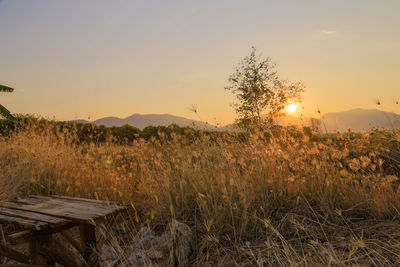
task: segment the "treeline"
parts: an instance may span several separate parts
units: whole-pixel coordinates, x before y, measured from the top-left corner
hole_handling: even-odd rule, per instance
[[[194,140],[197,138],[207,136],[211,139],[217,139],[228,135],[235,136],[238,140],[245,141],[248,137],[247,133],[233,133],[218,131],[209,131],[196,129],[189,127],[181,127],[175,124],[168,126],[150,126],[146,127],[142,130],[130,125],[125,125],[118,127],[107,127],[103,125],[99,125],[87,123],[59,121],[54,121],[27,116],[20,116],[13,120],[0,120],[0,136],[6,137],[10,136],[14,133],[30,128],[36,131],[48,131],[50,128],[54,134],[67,136],[74,139],[74,142],[81,143],[102,143],[108,141],[120,144],[129,144],[138,139],[151,140],[170,140],[176,137],[185,137],[186,140]]]
[[[15,133],[28,128],[32,128],[36,131],[47,131],[52,130],[55,135],[63,135],[69,138],[73,138],[75,143],[102,143],[108,141],[120,144],[128,144],[140,139],[161,141],[179,137],[189,141],[193,141],[201,137],[209,137],[211,142],[222,138],[225,140],[232,138],[236,141],[247,142],[251,133],[245,132],[212,131],[196,129],[189,127],[181,127],[175,124],[168,126],[150,126],[146,127],[142,130],[130,125],[125,125],[118,127],[107,127],[103,125],[99,125],[87,123],[45,120],[29,116],[20,116],[13,120],[0,120],[0,136],[7,137]],[[277,137],[284,134],[300,138],[306,135],[311,137],[315,137],[309,127],[302,128],[274,126],[271,130],[262,134],[263,138],[268,141],[272,136]]]

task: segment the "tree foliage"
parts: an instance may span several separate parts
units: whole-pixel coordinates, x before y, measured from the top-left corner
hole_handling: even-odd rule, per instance
[[[0,116],[4,117],[5,118],[10,120],[14,118],[8,109],[4,107],[4,106],[0,104]],[[15,90],[12,88],[7,86],[1,85],[0,86],[0,92],[12,92]]]
[[[262,58],[261,55],[257,55],[256,49],[253,46],[250,55],[241,60],[234,73],[228,79],[229,85],[224,88],[233,92],[238,101],[234,104],[235,110],[238,116],[236,123],[239,128],[250,130],[256,129],[261,130],[265,130],[273,125],[274,117],[278,116],[288,103],[293,102],[297,103],[301,101],[301,94],[304,90],[304,85],[300,82],[291,82],[280,79],[276,69],[276,65],[272,62],[270,58]]]

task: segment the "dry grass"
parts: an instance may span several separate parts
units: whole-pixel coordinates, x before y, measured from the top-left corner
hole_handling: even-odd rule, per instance
[[[307,136],[297,139],[287,136],[272,139],[269,143],[262,142],[255,134],[248,143],[241,143],[229,138],[212,141],[205,136],[192,142],[178,137],[165,143],[137,141],[131,145],[120,146],[109,142],[100,145],[88,144],[74,145],[73,137],[54,133],[53,129],[39,131],[33,127],[0,141],[0,198],[4,199],[27,194],[59,194],[113,200],[126,204],[132,204],[134,211],[127,220],[131,228],[146,224],[157,231],[163,229],[173,217],[189,225],[196,235],[190,263],[197,265],[250,266],[257,265],[308,266],[343,265],[400,265],[400,192],[398,188],[400,136],[398,132],[384,132],[353,139],[344,137],[336,141],[310,141]],[[123,248],[123,238],[119,239]]]

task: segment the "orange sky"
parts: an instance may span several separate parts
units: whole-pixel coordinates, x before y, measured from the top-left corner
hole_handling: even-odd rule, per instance
[[[250,53],[250,47],[254,46],[266,56],[271,57],[277,64],[281,76],[290,80],[302,80],[307,86],[304,96],[304,115],[317,116],[316,109],[320,109],[322,113],[358,108],[377,108],[375,102],[379,99],[382,104],[379,109],[400,113],[400,106],[395,104],[395,100],[400,98],[400,19],[398,15],[400,1],[345,0],[329,1],[312,0],[270,1],[168,1],[86,0],[53,1],[49,0],[22,1],[4,0],[0,2],[0,84],[12,86],[17,90],[12,94],[1,94],[0,102],[15,113],[30,113],[63,120],[78,119],[95,119],[105,116],[125,117],[135,113],[167,113],[222,124],[230,123],[235,116],[230,104],[233,100],[232,95],[223,89],[239,60]],[[197,115],[190,112],[191,104],[198,108]]]

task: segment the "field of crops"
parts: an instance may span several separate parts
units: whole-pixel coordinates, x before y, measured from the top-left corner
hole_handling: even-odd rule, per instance
[[[145,224],[159,233],[173,218],[188,225],[194,233],[189,263],[209,266],[296,265],[322,266],[339,264],[377,265],[400,264],[400,191],[398,178],[400,174],[400,133],[395,131],[375,131],[355,137],[338,135],[327,138],[318,138],[308,135],[294,135],[284,131],[277,137],[264,138],[264,134],[255,134],[240,142],[234,133],[212,138],[208,135],[198,135],[189,139],[183,134],[172,134],[166,138],[137,138],[125,145],[110,141],[100,143],[76,142],[73,133],[61,133],[52,126],[45,127],[33,125],[0,139],[0,199],[5,200],[30,194],[50,195],[54,194],[113,200],[133,207],[131,214],[125,218],[132,234]],[[126,236],[120,238],[114,233],[111,239],[121,247],[129,241]]]

